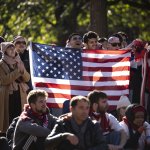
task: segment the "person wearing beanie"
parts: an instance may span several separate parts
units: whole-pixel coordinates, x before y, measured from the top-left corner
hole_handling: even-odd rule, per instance
[[[23,36],[17,35],[19,36],[14,37],[13,42],[15,46],[16,50],[18,53],[22,61],[23,62],[26,69],[29,74],[30,74],[30,70],[29,55],[29,51],[27,49],[27,41]],[[29,87],[29,88],[28,92],[32,90],[33,89],[32,85],[31,80],[27,83]]]
[[[30,77],[29,73],[26,70],[23,63],[20,58],[18,54],[15,50],[15,46],[13,43],[9,42],[2,42],[1,45],[1,50],[3,54],[3,56],[1,60],[0,61],[0,96],[1,94],[0,103],[0,119],[1,117],[0,124],[0,131],[1,133],[5,133],[10,123],[12,122],[13,118],[17,117],[20,114],[24,104],[26,103],[26,99],[28,87],[26,83],[27,82],[29,81]]]
[[[123,118],[123,121],[119,123],[123,128],[127,135],[127,141],[124,147],[125,149],[140,150],[148,150],[150,147],[150,125],[147,121],[146,123],[147,116],[147,113],[145,108],[142,106],[138,104],[132,104],[128,106],[126,110],[125,115]]]
[[[117,117],[118,121],[122,121],[122,119],[125,115],[125,113],[126,107],[130,105],[131,103],[128,98],[127,96],[121,96],[118,102],[117,107]]]

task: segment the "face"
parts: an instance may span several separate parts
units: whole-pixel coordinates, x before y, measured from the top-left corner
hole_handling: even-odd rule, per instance
[[[125,115],[126,107],[122,107],[119,109],[119,113],[121,117],[124,117]]]
[[[139,127],[143,125],[144,119],[144,112],[140,111],[142,112],[139,112],[135,113],[135,117],[133,118],[135,118],[133,122],[133,123]]]
[[[103,48],[103,49],[107,49],[107,45],[108,43],[109,42],[105,41],[101,43]]]
[[[108,101],[105,97],[104,99],[99,99],[97,112],[106,112],[108,108]]]
[[[121,48],[121,43],[117,42],[119,43],[108,43],[108,49],[113,50],[117,50]]]
[[[89,103],[85,101],[78,101],[76,106],[72,108],[71,109],[73,115],[76,120],[81,123],[88,118],[89,112]]]
[[[18,53],[23,53],[26,48],[26,42],[23,40],[18,40],[20,41],[16,41],[15,44],[16,49]]]
[[[71,48],[78,48],[78,49],[82,48],[82,40],[81,36],[77,35],[74,35],[70,40],[68,43]]]
[[[11,45],[7,47],[6,51],[5,51],[8,56],[14,58],[16,54],[15,47],[12,45]]]
[[[31,108],[32,108],[34,112],[41,114],[45,113],[47,109],[46,110],[47,107],[46,102],[47,98],[45,97],[40,97],[42,96],[38,97],[36,102],[34,103],[36,104],[32,103],[31,104]]]
[[[89,38],[87,44],[84,45],[86,45],[86,49],[92,49],[93,50],[98,49],[98,42],[96,38],[91,38],[90,40]]]

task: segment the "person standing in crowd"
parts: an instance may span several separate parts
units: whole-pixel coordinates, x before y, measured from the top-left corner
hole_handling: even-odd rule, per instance
[[[142,81],[143,80],[142,73],[143,60],[146,50],[144,48],[145,44],[144,43],[141,39],[136,39],[130,44],[129,49],[130,47],[132,51],[131,54],[131,59],[130,76],[130,81],[129,85],[130,93],[130,99],[132,103],[140,103],[140,97]]]
[[[120,125],[117,119],[112,115],[106,112],[108,108],[108,103],[107,101],[108,99],[106,94],[100,91],[96,90],[94,90],[88,94],[88,96],[90,103],[91,111],[90,113],[91,119],[98,121],[100,124],[101,129],[102,127],[103,135],[104,135],[109,146],[110,150],[112,149],[115,150],[119,150],[123,148],[126,142],[126,135],[123,129]]]
[[[29,103],[24,106],[24,110],[21,114],[17,123],[14,134],[13,147],[14,150],[18,150],[22,149],[29,150],[33,149],[34,150],[44,150],[44,143],[45,139],[49,133],[50,133],[54,126],[56,122],[57,118],[50,114],[47,106],[46,103],[48,96],[47,92],[43,90],[34,90],[30,91],[27,97],[27,102]]]
[[[124,117],[122,122],[120,122],[120,124],[123,128],[127,135],[127,141],[124,147],[125,149],[140,150],[149,150],[150,148],[150,124],[146,122],[147,114],[146,116],[146,111],[144,107],[138,104],[132,104],[128,106],[125,113],[125,117]]]
[[[15,46],[16,50],[18,53],[20,57],[23,62],[26,69],[29,74],[30,74],[30,70],[29,55],[29,51],[27,49],[27,40],[22,36],[16,36],[15,38],[14,36],[13,42]],[[29,91],[33,89],[32,87],[31,78],[30,81],[27,83],[29,87],[29,88],[28,92]]]
[[[122,48],[123,48],[127,47],[128,43],[128,37],[126,33],[121,31],[119,31],[118,34],[120,34],[122,37]]]
[[[114,36],[111,36],[108,40],[108,50],[117,50],[121,49],[121,42],[119,38]]]
[[[29,73],[26,70],[23,63],[20,58],[18,54],[16,53],[14,44],[10,42],[2,42],[1,45],[1,50],[3,54],[3,56],[1,60],[0,61],[0,96],[1,94],[0,103],[0,119],[1,117],[0,126],[0,131],[3,133],[5,133],[8,127],[9,123],[11,123],[13,119],[19,115],[20,115],[22,109],[24,104],[26,103],[26,99],[28,87],[26,83],[27,82],[29,81],[30,77]]]
[[[0,37],[0,44],[3,42],[5,42],[5,40],[1,35]],[[0,60],[2,57],[2,53],[0,49]]]
[[[103,37],[102,37],[98,39],[98,42],[102,45],[102,49],[107,50],[108,46],[107,48],[108,42],[107,38]]]
[[[98,43],[98,39],[99,37],[97,33],[92,31],[88,31],[90,32],[85,33],[83,37],[84,49],[95,50],[102,49],[102,47],[100,43]]]
[[[127,96],[121,96],[118,102],[117,103],[117,118],[119,122],[123,120],[121,119],[125,116],[125,112],[128,105],[129,106],[131,103],[128,98]]]
[[[78,33],[72,33],[69,37],[66,43],[66,48],[70,48],[81,49],[83,48],[82,39],[81,35]]]
[[[45,144],[47,150],[55,150],[53,149],[60,150],[88,150],[86,149],[93,150],[98,150],[102,149],[104,150],[108,150],[108,147],[105,141],[99,126],[99,123],[93,122],[88,116],[90,104],[87,98],[82,96],[76,96],[71,99],[70,105],[71,109],[71,113],[68,114],[57,123],[54,128],[50,135],[46,138]]]
[[[15,38],[14,36],[13,42],[15,46],[16,50],[18,53],[25,66],[26,70],[30,73],[29,57],[29,53],[27,49],[27,42],[25,38],[21,36],[16,36]]]

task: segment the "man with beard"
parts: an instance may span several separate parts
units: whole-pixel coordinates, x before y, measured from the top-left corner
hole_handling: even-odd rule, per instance
[[[34,90],[30,91],[27,97],[27,102],[29,103],[24,106],[24,110],[21,114],[17,123],[14,134],[13,149],[16,150],[22,150],[20,149],[27,150],[43,150],[44,148],[44,141],[46,137],[51,131],[55,124],[57,118],[53,116],[49,113],[49,109],[47,108],[46,103],[48,96],[48,94],[43,90]]]
[[[93,121],[88,117],[89,111],[89,102],[87,98],[83,96],[76,96],[71,99],[70,105],[71,113],[69,113],[63,116],[55,126],[51,133],[46,139],[45,143],[47,150],[98,150],[102,149],[104,150],[108,150],[108,147],[102,134],[99,123]]]
[[[105,137],[110,150],[118,150],[122,149],[126,142],[127,137],[123,129],[116,118],[112,115],[108,113],[107,114],[108,104],[107,99],[108,101],[108,99],[106,94],[100,91],[96,90],[94,90],[88,94],[88,96],[90,103],[91,110],[90,115],[93,121],[94,120],[95,120],[99,122],[103,132],[103,134]]]

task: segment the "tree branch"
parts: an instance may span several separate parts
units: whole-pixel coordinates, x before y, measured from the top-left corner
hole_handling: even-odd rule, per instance
[[[129,0],[123,0],[121,1],[125,4],[129,4],[130,6],[144,10],[144,9],[150,11],[150,2],[146,1],[148,2],[137,3],[139,2],[135,1],[134,2]]]
[[[107,1],[107,6],[115,5],[116,4],[120,2],[122,0],[114,0],[112,1]]]

